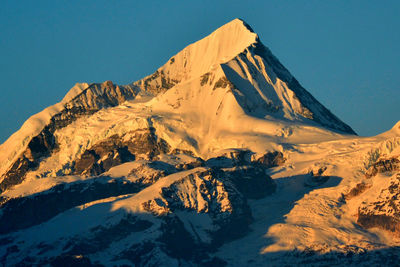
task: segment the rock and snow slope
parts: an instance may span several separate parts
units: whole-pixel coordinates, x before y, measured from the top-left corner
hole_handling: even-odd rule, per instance
[[[246,23],[236,18],[200,41],[186,47],[153,74],[129,85],[119,86],[109,82],[98,84],[76,84],[61,102],[33,116],[0,147],[1,202],[0,225],[0,257],[3,264],[88,264],[189,265],[275,265],[295,263],[339,264],[342,254],[356,253],[353,263],[361,260],[356,252],[371,251],[368,261],[374,262],[375,253],[393,253],[399,231],[400,227],[398,195],[399,148],[400,140],[399,124],[386,133],[370,138],[357,137],[352,129],[340,120],[310,95],[260,41],[258,37]]]

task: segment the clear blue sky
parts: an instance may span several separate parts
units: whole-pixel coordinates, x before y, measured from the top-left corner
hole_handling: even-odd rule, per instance
[[[17,130],[28,117],[59,101],[76,82],[99,82],[111,80],[119,84],[127,84],[153,72],[173,55],[189,44],[207,35],[220,26],[237,17],[247,20],[263,41],[309,92],[361,135],[374,135],[390,129],[400,118],[400,1],[236,1],[232,0],[172,1],[14,1],[2,0],[0,6],[0,78],[1,82],[0,129],[0,143]]]

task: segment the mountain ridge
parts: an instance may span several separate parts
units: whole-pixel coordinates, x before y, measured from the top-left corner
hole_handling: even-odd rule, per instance
[[[209,73],[218,72],[218,68],[222,68],[222,76],[218,81],[214,81],[214,88],[210,94],[219,86],[228,86],[244,112],[250,115],[255,115],[249,109],[261,110],[261,118],[269,114],[273,117],[277,110],[283,109],[280,119],[298,120],[306,124],[314,121],[329,128],[354,134],[351,128],[342,122],[307,92],[260,41],[258,36],[243,20],[235,19],[215,31],[208,36],[188,46],[169,60],[166,64],[158,69],[155,73],[129,85],[121,86],[115,85],[109,81],[99,84],[77,84],[69,91],[60,103],[52,106],[28,119],[21,129],[0,146],[2,153],[0,170],[3,176],[4,172],[15,173],[13,177],[22,175],[16,168],[21,165],[28,170],[37,167],[35,161],[52,153],[57,143],[53,136],[54,131],[67,125],[79,117],[92,114],[104,108],[117,106],[127,100],[135,99],[137,95],[144,96],[157,96],[186,81],[203,77]],[[239,80],[233,81],[236,77],[249,83],[238,87]],[[10,167],[6,162],[13,162],[17,156],[16,166]],[[24,146],[28,146],[28,151],[23,152]],[[273,91],[272,99],[267,98]],[[225,84],[224,79],[228,80],[230,84]],[[290,86],[296,89],[291,91]],[[10,181],[16,179],[9,177]],[[192,101],[200,101],[198,98]],[[223,104],[222,99],[219,106]]]

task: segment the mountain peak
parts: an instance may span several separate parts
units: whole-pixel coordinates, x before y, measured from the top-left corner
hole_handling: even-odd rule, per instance
[[[188,46],[174,56],[163,66],[151,75],[133,84],[138,86],[144,94],[158,95],[178,86],[180,88],[187,87],[183,84],[192,83],[197,80],[200,85],[205,85],[209,77],[213,77],[207,86],[211,86],[208,96],[213,96],[214,89],[227,81],[231,83],[236,101],[247,114],[262,118],[269,116],[279,119],[316,124],[346,133],[355,134],[355,132],[324,107],[309,93],[299,83],[272,53],[269,49],[262,44],[258,36],[247,23],[240,19],[234,19],[219,28],[206,37]],[[165,101],[170,103],[175,96],[172,92]],[[198,88],[197,91],[205,93],[205,88]],[[186,90],[195,90],[191,84]],[[191,102],[188,106],[192,106]]]
[[[256,129],[262,129],[262,134],[273,140],[285,138],[285,142],[305,141],[303,132],[324,132],[323,138],[329,138],[333,135],[327,131],[318,129],[321,127],[342,133],[355,134],[352,129],[335,116],[306,91],[270,51],[259,40],[257,34],[242,20],[236,19],[219,28],[206,37],[186,47],[150,76],[126,86],[118,86],[109,81],[102,83],[84,83],[75,85],[62,101],[31,117],[21,128],[0,147],[0,191],[20,182],[28,172],[33,171],[42,174],[38,167],[39,162],[55,153],[63,140],[56,136],[66,128],[74,128],[75,122],[84,117],[93,119],[95,124],[108,122],[104,117],[96,117],[95,113],[102,110],[111,117],[108,121],[114,121],[114,111],[110,108],[116,108],[127,100],[133,100],[139,96],[132,109],[140,108],[139,117],[148,119],[140,122],[143,127],[157,128],[152,120],[154,112],[158,114],[176,114],[164,117],[162,124],[179,125],[179,129],[189,129],[182,138],[173,131],[169,134],[165,129],[161,130],[163,137],[171,147],[195,152],[206,156],[210,152],[221,148],[221,139],[230,140],[226,147],[232,147],[231,142],[240,147],[248,147],[247,138],[241,138]],[[107,124],[99,130],[101,137],[93,137],[97,133],[84,125],[78,128],[85,132],[77,134],[76,150],[65,152],[65,161],[59,170],[71,164],[68,160],[81,156],[82,147],[101,139],[108,139],[110,132],[117,136],[131,131],[130,125],[127,129],[123,123],[116,127]],[[232,136],[226,137],[226,133],[233,133],[240,138],[234,141]],[[124,119],[127,106],[123,106],[121,117],[115,117]],[[151,99],[143,106],[138,105],[147,99]],[[243,136],[239,134],[239,129],[244,131]],[[54,164],[59,164],[60,160],[56,159]],[[82,136],[87,136],[87,140],[83,141]],[[75,136],[69,133],[63,136],[68,136]],[[65,147],[70,148],[69,142]],[[174,120],[179,117],[179,122]],[[191,124],[196,121],[195,126]]]
[[[257,35],[248,23],[247,23],[243,20],[239,18],[235,18],[235,19],[223,25],[213,32],[212,34],[216,32],[225,32],[229,34],[229,33],[234,35],[238,33],[244,34],[240,36],[244,38],[246,34],[247,35],[252,36],[249,38],[251,38],[255,35]]]
[[[219,65],[228,61],[235,57],[247,48],[258,41],[258,37],[247,23],[240,19],[234,19],[216,30],[204,38],[188,46],[174,56],[163,66],[157,70],[158,73],[162,73],[163,76],[167,76],[173,81],[181,82],[187,80],[200,76],[218,67]],[[144,81],[148,78],[152,78],[153,74],[141,81]]]

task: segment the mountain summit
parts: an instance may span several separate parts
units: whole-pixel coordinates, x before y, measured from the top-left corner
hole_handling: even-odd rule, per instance
[[[136,120],[141,116],[148,128],[156,130],[158,138],[162,139],[173,149],[182,149],[190,151],[197,155],[205,157],[218,150],[238,146],[258,150],[265,149],[258,144],[265,140],[275,143],[292,143],[298,140],[321,140],[342,134],[355,134],[351,128],[340,120],[308,93],[270,51],[260,41],[257,35],[243,20],[235,19],[221,27],[203,39],[188,46],[173,57],[153,74],[131,84],[118,86],[109,81],[99,84],[77,84],[67,94],[61,102],[44,110],[28,119],[17,133],[12,135],[0,148],[0,187],[3,191],[10,186],[21,182],[32,171],[38,177],[50,175],[46,162],[59,155],[52,165],[50,173],[64,174],[76,170],[76,162],[92,146],[109,138],[111,133],[120,138],[133,130],[131,126],[124,128],[124,124],[100,123],[108,118],[112,121],[115,116],[128,117],[123,123],[131,124],[131,114],[138,113]],[[96,119],[100,110],[103,117],[100,121],[93,121],[93,125],[83,126],[79,124]],[[113,114],[124,107],[129,107],[124,114]]]
[[[29,118],[0,148],[0,263],[5,266],[46,265],[114,266],[119,265],[152,266],[231,266],[264,265],[275,266],[304,264],[341,265],[358,263],[362,257],[373,263],[381,263],[382,254],[396,263],[400,260],[398,250],[383,250],[397,242],[393,236],[400,236],[399,202],[400,148],[399,123],[391,130],[378,136],[366,138],[356,136],[353,130],[334,115],[305,90],[244,21],[235,19],[204,38],[186,47],[151,75],[127,85],[117,85],[112,82],[76,84],[60,102]],[[378,252],[367,251],[379,248]]]
[[[279,61],[260,41],[257,34],[243,21],[238,18],[221,27],[205,38],[187,47],[173,57],[155,73],[134,84],[146,90],[156,94],[177,85],[193,79],[200,80],[201,85],[205,85],[207,79],[208,85],[217,85],[229,83],[233,90],[231,90],[237,102],[247,114],[264,118],[268,116],[278,119],[287,119],[293,121],[300,121],[306,123],[315,122],[320,125],[343,133],[356,134],[351,128],[341,121],[315,99],[312,95],[308,93]],[[214,78],[218,76],[217,80],[208,81],[210,77]]]
[[[213,70],[219,65],[224,63],[232,59],[244,51],[245,49],[253,44],[258,42],[258,37],[245,22],[239,19],[235,19],[219,28],[208,36],[188,46],[173,57],[163,66],[158,71],[173,80],[182,82],[199,77]]]

